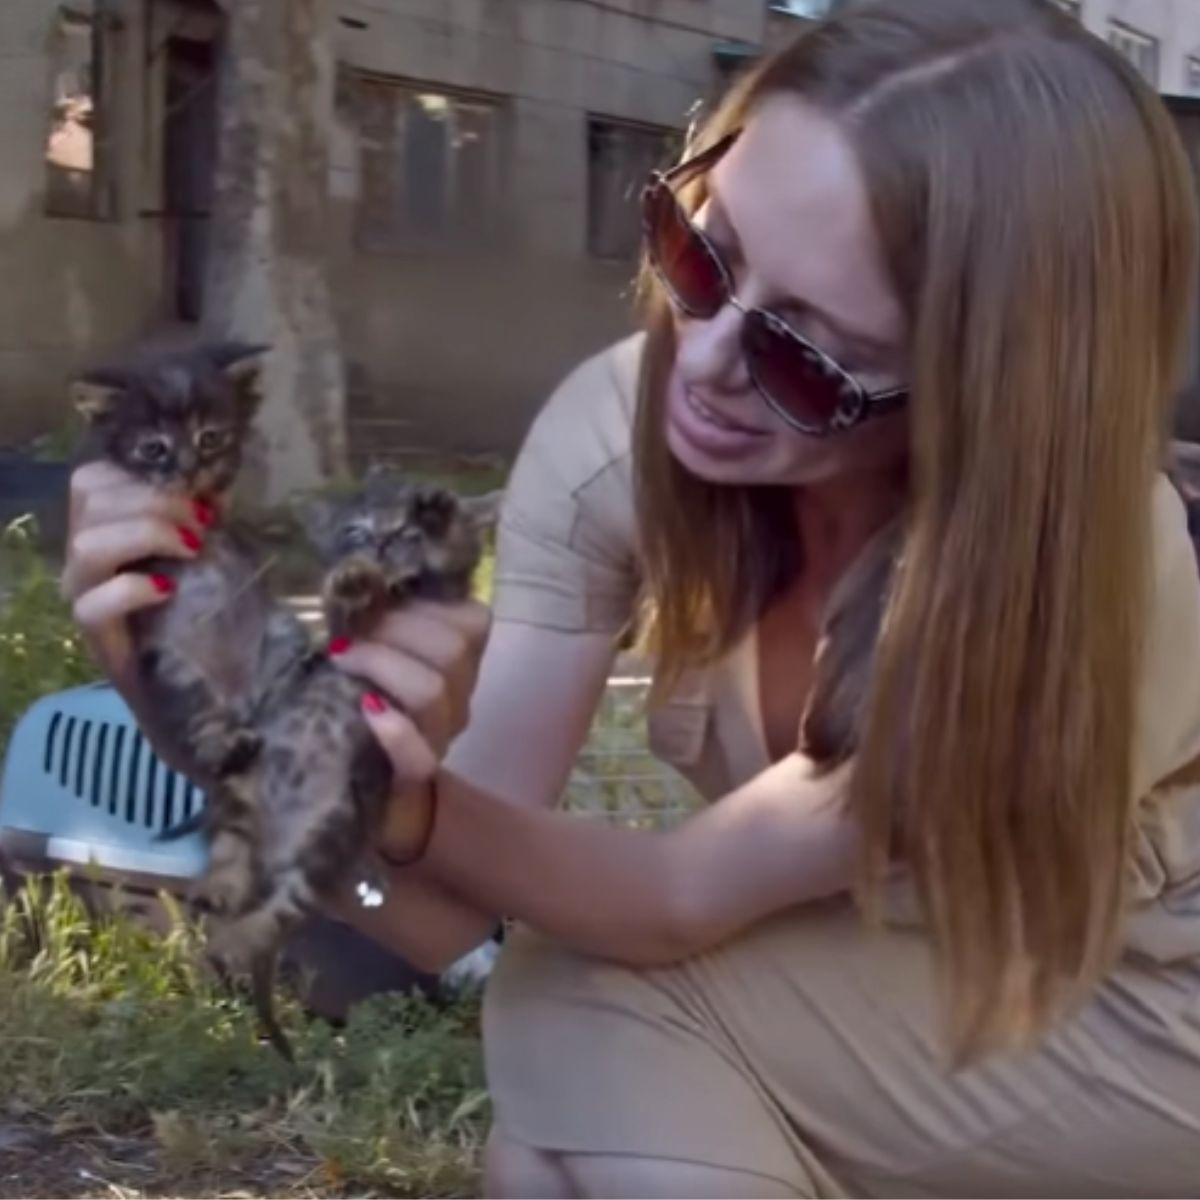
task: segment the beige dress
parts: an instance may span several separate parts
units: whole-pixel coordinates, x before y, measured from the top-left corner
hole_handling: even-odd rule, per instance
[[[1155,604],[1139,737],[1140,839],[1136,904],[1128,925],[1128,952],[1082,1013],[1054,1031],[1039,1051],[950,1076],[940,1067],[929,946],[900,883],[887,931],[868,934],[848,901],[800,908],[779,915],[712,952],[668,968],[633,969],[577,955],[526,930],[515,931],[489,987],[485,1011],[486,1063],[498,1120],[510,1136],[547,1151],[655,1157],[761,1174],[804,1196],[1179,1196],[1200,1194],[1200,791],[1153,786],[1200,752],[1200,583],[1180,501],[1162,480],[1155,503]],[[535,424],[516,468],[501,527],[496,602],[497,617],[564,630],[618,631],[628,618],[636,584],[629,429],[641,339],[633,338],[583,365],[559,389]],[[767,767],[753,635],[724,662],[695,676],[649,720],[652,747],[714,801]]]

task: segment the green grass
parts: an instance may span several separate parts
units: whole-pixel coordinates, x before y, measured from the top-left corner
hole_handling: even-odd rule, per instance
[[[467,998],[441,1010],[415,998],[395,995],[373,999],[357,1008],[343,1030],[306,1017],[285,998],[281,1014],[300,1064],[292,1069],[257,1040],[257,1024],[246,1000],[219,987],[204,965],[199,932],[164,898],[172,918],[165,937],[121,914],[91,912],[61,875],[0,899],[0,1194],[86,1195],[80,1170],[105,1179],[121,1194],[202,1194],[450,1196],[476,1193],[478,1154],[488,1115],[481,1068],[477,1000]],[[0,754],[18,717],[36,697],[89,680],[95,675],[54,580],[37,556],[30,526],[21,522],[0,537]],[[25,1158],[2,1149],[14,1131],[40,1145],[46,1138],[55,1149]]]
[[[343,1030],[305,1018],[286,1000],[281,1011],[300,1064],[292,1069],[256,1039],[256,1024],[247,1003],[218,986],[203,965],[198,932],[176,911],[165,938],[120,915],[90,913],[61,874],[42,887],[25,887],[6,905],[0,925],[0,1117],[40,1131],[69,1132],[77,1142],[130,1139],[142,1147],[141,1170],[151,1172],[160,1189],[250,1188],[270,1194],[465,1195],[477,1187],[476,1162],[488,1112],[480,1065],[476,1004],[467,999],[443,1011],[413,997],[381,996],[358,1007]]]
[[[39,696],[83,683],[96,676],[59,592],[57,580],[47,570],[36,548],[36,530],[30,520],[22,519],[0,531],[0,754],[5,746],[16,718]]]

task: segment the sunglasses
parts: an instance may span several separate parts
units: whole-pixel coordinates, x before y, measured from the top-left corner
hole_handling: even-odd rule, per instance
[[[737,298],[731,272],[705,232],[693,223],[679,201],[675,190],[713,168],[738,138],[736,131],[697,155],[667,171],[653,173],[642,193],[641,206],[644,239],[648,260],[674,306],[691,318],[709,320],[730,304],[743,316],[742,347],[750,378],[768,406],[791,427],[809,436],[823,437],[852,428],[864,420],[894,410],[908,399],[907,387],[872,392],[780,316],[764,308],[747,308]]]

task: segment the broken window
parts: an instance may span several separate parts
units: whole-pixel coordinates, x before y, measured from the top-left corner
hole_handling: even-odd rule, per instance
[[[45,151],[46,180],[44,209],[48,216],[105,219],[112,216],[112,147],[109,135],[108,117],[114,20],[106,0],[85,0],[59,7],[53,37],[52,113]]]
[[[680,151],[681,134],[674,130],[592,117],[588,124],[589,176],[588,231],[588,250],[594,258],[629,260],[638,257],[641,239],[639,200],[642,189],[652,171],[668,164]]]
[[[1158,39],[1115,20],[1109,23],[1108,42],[1131,62],[1148,83],[1157,88],[1160,76],[1160,44]]]
[[[1193,96],[1200,96],[1200,56],[1193,55],[1187,58],[1185,66],[1185,94]]]
[[[345,73],[339,83],[341,113],[357,137],[359,186],[354,238],[359,248],[370,253],[392,253],[435,246],[482,246],[496,236],[500,203],[500,176],[504,107],[493,99]]]

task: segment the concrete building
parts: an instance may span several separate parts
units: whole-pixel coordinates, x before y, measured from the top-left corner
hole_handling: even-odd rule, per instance
[[[1165,94],[1200,97],[1200,4],[1195,0],[1054,0],[1064,9],[1079,17],[1089,29],[1106,39],[1130,58],[1153,85]]]
[[[763,0],[337,0],[338,105],[331,179],[336,218],[331,232],[336,297],[351,371],[355,442],[371,450],[407,443],[504,450],[513,448],[546,392],[575,361],[628,329],[630,288],[638,234],[634,197],[645,174],[672,153],[697,104],[719,93],[729,63],[792,31],[822,3],[769,4]],[[137,338],[181,331],[201,315],[214,147],[218,12],[211,0],[1,0],[0,7],[0,343],[0,443],[24,438],[61,420],[64,377],[80,361]]]
[[[572,364],[628,329],[637,237],[636,193],[648,170],[672,154],[696,106],[720,94],[730,72],[829,7],[828,0],[336,0],[339,83],[331,173],[333,281],[351,379],[352,445],[370,454],[430,445],[466,450],[512,450],[548,391]],[[212,0],[0,0],[0,422],[0,446],[52,428],[63,418],[64,379],[79,363],[138,338],[183,333],[202,315],[215,128],[218,9]],[[1084,0],[1081,14],[1088,24],[1154,40],[1162,86],[1182,91],[1193,52],[1200,56],[1200,0]]]

